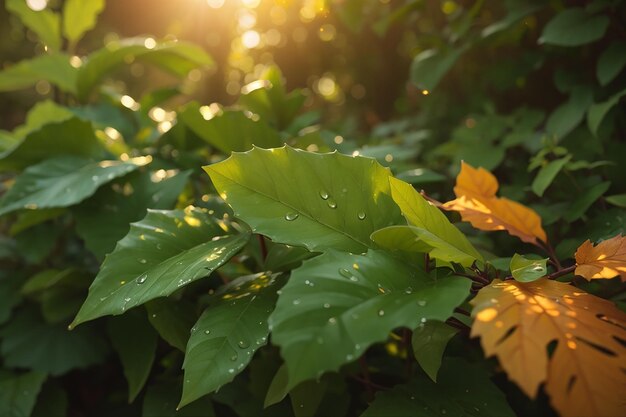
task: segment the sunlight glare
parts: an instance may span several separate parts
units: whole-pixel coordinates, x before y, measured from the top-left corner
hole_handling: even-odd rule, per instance
[[[36,11],[40,11],[44,10],[47,6],[48,0],[26,0],[27,5],[31,10]]]
[[[241,38],[243,46],[247,48],[248,49],[252,49],[258,46],[260,43],[261,38],[258,32],[253,30],[249,30],[243,33]]]

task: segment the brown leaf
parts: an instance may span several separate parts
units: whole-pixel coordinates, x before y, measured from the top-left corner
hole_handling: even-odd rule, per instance
[[[534,398],[541,383],[545,382],[553,406],[562,416],[625,416],[626,410],[626,315],[610,302],[582,291],[568,284],[546,279],[542,279],[529,283],[496,280],[482,289],[472,301],[474,322],[472,326],[471,336],[481,336],[481,344],[487,356],[496,355],[511,380],[515,381],[526,394]],[[550,356],[548,346],[553,340],[558,343]]]
[[[501,198],[496,196],[498,185],[496,178],[488,171],[482,168],[476,169],[463,162],[454,190],[457,198],[444,204],[441,208],[460,212],[462,219],[469,222],[478,229],[489,231],[505,230],[510,234],[517,237],[526,242],[536,244],[538,239],[547,243],[547,237],[541,225],[541,218],[535,211],[523,205],[506,198]]]
[[[595,246],[587,239],[576,251],[575,256],[577,264],[575,274],[583,277],[588,280],[595,279],[606,279],[613,278],[619,275],[622,281],[626,281],[626,237],[619,235],[604,241]]]

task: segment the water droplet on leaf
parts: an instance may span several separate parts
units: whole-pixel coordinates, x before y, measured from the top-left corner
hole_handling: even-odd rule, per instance
[[[329,194],[326,191],[322,190],[319,193],[320,197],[324,200],[327,200],[329,198]]]
[[[285,215],[285,220],[289,221],[293,221],[297,219],[299,216],[299,214],[294,212],[290,212]]]
[[[358,219],[360,220],[364,220],[366,217],[366,213],[364,212],[359,212],[357,215]]]

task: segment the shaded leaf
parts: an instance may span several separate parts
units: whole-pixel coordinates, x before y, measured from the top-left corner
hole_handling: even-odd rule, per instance
[[[383,227],[404,222],[397,207],[391,198],[388,179],[391,173],[372,159],[336,154],[319,154],[297,150],[287,146],[282,148],[266,150],[257,148],[245,153],[235,153],[226,161],[204,167],[218,191],[233,208],[237,216],[251,225],[254,231],[264,234],[276,242],[305,247],[313,252],[329,248],[357,252],[362,252],[373,245],[369,234]]]
[[[66,92],[75,93],[76,89],[77,70],[70,65],[70,57],[66,55],[58,53],[43,55],[31,59],[23,60],[8,67],[0,71],[0,91],[15,91],[33,86],[38,82],[42,80],[47,81]]]
[[[189,338],[190,330],[197,318],[194,306],[190,303],[183,300],[172,300],[168,298],[159,298],[151,301],[145,304],[148,314],[149,321],[163,339],[184,353]]]
[[[576,266],[575,274],[583,277],[588,280],[595,279],[608,279],[620,276],[622,281],[626,281],[626,237],[619,235],[601,242],[594,246],[588,239],[575,252]]]
[[[422,52],[415,57],[412,62],[410,72],[411,76],[411,80],[417,87],[427,91],[432,91],[451,68],[452,68],[463,52],[463,49],[437,50],[430,49]]]
[[[599,59],[597,64],[596,73],[598,79],[601,85],[606,85],[614,79],[622,70],[626,65],[626,43],[618,41],[614,41],[609,47],[604,50]]]
[[[548,258],[542,259],[528,259],[516,253],[511,259],[509,268],[514,278],[520,282],[532,282],[546,275],[547,275],[547,265]]]
[[[496,196],[498,185],[496,178],[489,172],[482,168],[476,169],[466,163],[462,163],[461,171],[457,177],[456,184],[454,189],[457,199],[446,203],[441,207],[447,210],[452,210],[460,212],[462,219],[469,222],[478,229],[490,231],[505,230],[510,234],[519,238],[524,242],[535,243],[539,240],[547,242],[547,237],[541,225],[541,219],[535,211],[514,201]]]
[[[572,222],[583,216],[590,206],[600,198],[610,187],[611,183],[607,181],[608,182],[603,182],[586,189],[573,200],[565,212],[563,217],[567,222]]]
[[[605,199],[608,203],[612,204],[618,207],[626,208],[626,194],[620,194],[616,195],[606,196]]]
[[[568,154],[566,157],[551,161],[545,165],[541,167],[534,180],[531,186],[533,192],[539,196],[542,196],[545,191],[550,185],[558,174],[567,163],[568,163],[572,156]]]
[[[530,283],[494,280],[490,285],[481,289],[474,300],[472,336],[479,336],[486,356],[496,355],[511,380],[515,381],[526,394],[534,398],[540,385],[544,382],[554,408],[563,416],[596,415],[623,415],[625,405],[621,394],[626,388],[626,374],[624,368],[626,349],[618,340],[626,340],[626,314],[619,310],[610,302],[582,291],[568,284],[545,279],[541,279]],[[547,346],[554,341],[558,343],[549,358]]]
[[[177,405],[179,400],[181,388],[181,383],[174,380],[164,380],[151,385],[147,388],[143,403],[142,417],[213,417],[215,414],[211,400],[208,398],[203,398],[177,411]]]
[[[341,365],[354,361],[372,344],[386,340],[390,331],[398,327],[414,328],[419,324],[432,319],[443,321],[449,317],[453,311],[467,296],[470,284],[469,280],[456,277],[450,277],[433,280],[423,272],[397,260],[382,252],[370,251],[364,256],[330,251],[306,262],[293,272],[289,281],[282,290],[275,310],[269,320],[272,331],[272,341],[279,346],[288,370],[288,391],[303,381],[320,377],[324,372],[337,370]]]
[[[61,46],[60,19],[59,15],[51,10],[47,9],[36,11],[30,8],[25,0],[6,0],[5,5],[7,10],[17,16],[26,27],[36,33],[43,44],[48,46],[52,50],[59,50]]]
[[[9,274],[4,271],[0,275],[0,325],[4,324],[10,317],[12,309],[21,302],[21,298],[19,289],[22,282],[16,274]]]
[[[437,382],[437,375],[441,365],[443,354],[448,343],[452,337],[458,333],[458,330],[440,321],[433,320],[422,324],[413,330],[411,344],[413,353],[418,363],[432,381]]]
[[[230,226],[210,216],[206,210],[190,206],[183,210],[165,211],[149,210],[145,218],[138,222],[132,224],[129,232],[117,245],[115,249],[104,261],[99,272],[89,290],[89,294],[71,326],[106,315],[116,315],[155,298],[167,296],[184,286],[194,281],[207,276],[226,262],[245,245],[249,238],[248,233],[239,233]]]
[[[592,15],[586,12],[583,8],[575,7],[571,7],[562,11],[550,20],[544,28],[538,43],[543,43],[562,46],[580,46],[598,40],[603,37],[609,24],[609,17],[602,15]]]
[[[82,38],[83,34],[91,29],[95,26],[98,14],[104,9],[105,4],[105,0],[66,0],[63,6],[63,33],[72,45]]]
[[[550,115],[546,123],[545,131],[549,134],[556,135],[558,140],[563,138],[581,123],[585,114],[593,102],[593,90],[587,86],[577,86],[572,89],[569,99],[564,103],[555,109]]]
[[[42,386],[47,377],[44,373],[37,372],[33,372],[16,375],[3,370],[0,374],[0,415],[7,417],[26,417],[30,416]]]
[[[611,109],[617,105],[622,97],[626,94],[626,90],[623,90],[610,97],[607,101],[600,103],[596,103],[590,106],[588,110],[587,117],[587,124],[591,132],[596,136],[604,118],[605,118]]]

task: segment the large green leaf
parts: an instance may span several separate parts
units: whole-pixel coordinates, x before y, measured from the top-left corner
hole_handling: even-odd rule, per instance
[[[445,361],[440,371],[439,379],[437,384],[425,377],[418,377],[403,385],[398,385],[389,391],[380,391],[371,405],[361,416],[366,417],[412,417],[416,416],[433,417],[461,416],[468,417],[514,417],[515,413],[511,409],[506,400],[504,393],[500,391],[481,367],[456,358],[451,358]]]
[[[102,316],[112,314],[116,315],[155,298],[167,296],[189,283],[206,276],[226,262],[245,245],[249,237],[249,233],[239,233],[231,226],[210,216],[206,210],[189,206],[185,210],[163,211],[150,210],[144,219],[131,225],[130,231],[117,245],[113,253],[107,256],[98,274],[90,288],[88,297],[71,326]]]
[[[51,50],[59,50],[61,46],[60,21],[60,16],[52,11],[47,9],[36,11],[30,8],[25,0],[6,0],[5,5],[6,9],[17,16],[26,27],[36,33],[43,44],[47,45]]]
[[[509,268],[513,276],[517,281],[524,282],[531,282],[547,275],[547,265],[548,258],[542,259],[529,259],[516,253],[511,259]]]
[[[413,240],[418,239],[431,248],[427,250],[433,258],[449,262],[456,262],[468,267],[476,260],[482,260],[482,257],[466,238],[447,218],[439,209],[429,203],[409,184],[394,178],[390,178],[391,193],[394,200],[411,226],[406,226],[415,236]],[[376,241],[377,232],[371,238]],[[419,250],[424,248],[415,247]]]
[[[88,326],[69,333],[65,324],[50,324],[43,321],[35,311],[25,310],[14,316],[10,323],[0,330],[0,348],[4,361],[4,366],[24,368],[56,375],[60,375],[77,368],[86,368],[101,362],[108,352],[108,345],[105,338]]]
[[[235,153],[226,161],[204,167],[217,189],[234,210],[236,215],[252,226],[253,230],[266,235],[276,242],[305,247],[311,250],[323,250],[329,248],[357,252],[362,252],[373,245],[369,237],[372,232],[386,226],[404,223],[397,207],[391,198],[388,179],[391,173],[372,159],[346,156],[337,153],[319,154],[301,151],[286,146],[282,148],[266,150],[257,148],[245,153]]]
[[[463,53],[463,49],[438,50],[438,51],[430,49],[422,52],[414,58],[411,67],[411,80],[417,87],[427,91],[433,90],[438,85],[441,80],[452,67]]]
[[[211,66],[213,62],[204,50],[198,46],[184,42],[166,42],[160,43],[148,38],[132,38],[109,43],[103,48],[89,55],[78,73],[77,86],[77,94],[80,100],[87,99],[97,84],[104,78],[110,75],[117,67],[122,65],[130,59],[134,59],[152,64],[177,76],[186,76],[189,71],[193,69]]]
[[[184,300],[175,300],[167,298],[160,298],[151,301],[145,304],[148,314],[149,321],[163,339],[173,346],[184,352],[189,338],[190,330],[197,319],[194,305],[188,301]]]
[[[143,387],[146,382],[154,362],[157,344],[157,335],[145,316],[144,311],[132,311],[123,317],[110,319],[108,323],[108,332],[113,346],[120,358],[129,388],[129,402],[133,402]]]
[[[26,417],[30,416],[35,404],[38,395],[47,376],[43,373],[36,372],[32,372],[19,375],[15,375],[4,371],[0,371],[0,414],[4,417]]]
[[[572,7],[562,11],[551,20],[547,24],[544,28],[538,43],[543,43],[562,46],[580,46],[598,40],[603,37],[609,24],[609,17],[602,15],[592,15],[588,13],[582,8]]]
[[[455,307],[462,303],[469,293],[470,281],[456,277],[448,277],[437,280],[432,279],[423,271],[396,260],[383,252],[370,251],[365,255],[357,255],[333,251],[329,252],[305,262],[302,267],[296,269],[280,295],[276,308],[269,321],[272,332],[272,341],[279,346],[288,370],[288,391],[303,381],[320,377],[323,372],[336,370],[342,365],[356,359],[372,344],[386,340],[390,331],[399,327],[413,328],[432,319],[444,321],[451,315]]]
[[[28,167],[22,174],[17,177],[14,185],[0,200],[0,216],[24,208],[29,209],[67,207],[78,203],[93,195],[100,186],[114,179],[125,175],[138,168],[139,164],[133,162],[109,161],[94,162],[78,157],[63,156],[45,160],[39,164]],[[139,162],[144,163],[146,158],[140,158]]]
[[[433,381],[437,382],[437,375],[441,365],[443,354],[448,343],[453,336],[457,334],[458,330],[442,322],[433,320],[425,323],[421,324],[413,331],[411,343],[413,352],[416,359],[419,364],[429,377]]]
[[[105,4],[105,0],[67,0],[64,2],[63,15],[63,33],[72,45],[76,43],[82,37],[84,33],[90,30],[95,26],[98,14],[104,9]]]
[[[622,70],[626,65],[626,42],[615,41],[607,48],[603,52],[598,60],[596,72],[597,77],[601,85],[606,85],[612,81]]]
[[[72,155],[88,157],[97,157],[102,155],[103,149],[94,133],[91,123],[79,120],[75,117],[58,123],[47,124],[40,129],[31,132],[13,147],[0,154],[0,171],[13,170],[19,170],[58,155]]]
[[[36,103],[27,113],[25,123],[14,129],[12,133],[15,138],[22,139],[32,132],[33,132],[42,128],[48,124],[58,123],[70,119],[75,116],[74,112],[68,108],[60,105],[50,100],[44,100]]]
[[[155,182],[150,172],[134,172],[117,182],[111,187],[101,187],[93,197],[73,208],[77,224],[77,232],[85,241],[87,247],[100,259],[113,250],[117,241],[124,237],[129,229],[129,224],[145,217],[147,209],[172,209],[188,180],[189,172],[184,172],[162,180]]]
[[[267,343],[268,332],[267,318],[274,308],[277,290],[281,286],[277,277],[264,274],[257,275],[242,277],[232,282],[223,291],[216,295],[214,302],[207,308],[194,326],[187,347],[183,367],[185,371],[182,398],[179,406],[187,404],[219,388],[230,381],[247,366],[256,350]]]
[[[205,119],[206,115],[201,114],[201,110],[197,106],[189,105],[179,116],[182,121],[195,133],[201,138],[216,148],[227,154],[234,151],[239,152],[248,151],[255,145],[265,148],[278,147],[284,143],[277,131],[273,129],[262,119],[254,118],[249,114],[242,111],[232,110],[221,110],[209,119]]]
[[[533,192],[539,196],[542,196],[545,191],[553,181],[556,176],[569,161],[571,159],[571,155],[566,155],[568,156],[555,160],[551,161],[542,167],[537,174],[531,186]]]
[[[43,55],[34,58],[21,61],[0,71],[0,91],[13,91],[30,87],[42,80],[47,81],[66,92],[75,93],[76,87],[77,70],[70,65],[70,60],[69,56],[58,53]]]

